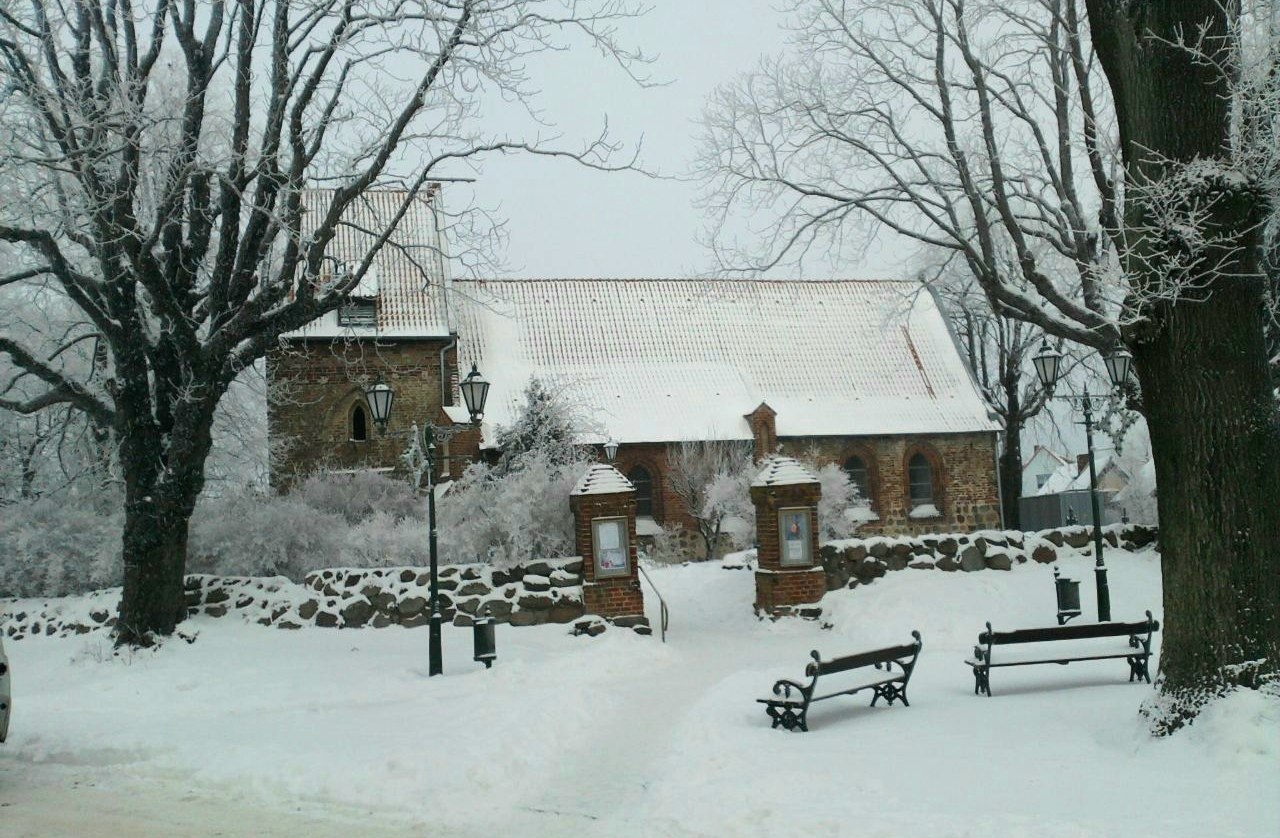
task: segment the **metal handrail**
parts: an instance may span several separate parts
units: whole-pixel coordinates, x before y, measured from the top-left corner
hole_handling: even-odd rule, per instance
[[[660,606],[660,635],[663,643],[665,643],[665,637],[669,624],[669,610],[667,605],[661,594],[654,584],[642,565],[638,563],[637,566],[641,574],[652,589],[659,600]]]

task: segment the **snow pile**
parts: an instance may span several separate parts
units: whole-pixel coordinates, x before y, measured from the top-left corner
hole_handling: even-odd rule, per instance
[[[1086,838],[1142,833],[1174,837],[1274,835],[1280,825],[1280,751],[1275,740],[1280,700],[1258,694],[1233,695],[1176,738],[1154,741],[1136,711],[1152,687],[1128,682],[1123,660],[1008,670],[993,698],[975,697],[965,659],[985,621],[1012,628],[1054,624],[1053,568],[1029,561],[1006,573],[894,573],[861,590],[830,592],[823,601],[828,629],[807,621],[757,621],[752,612],[753,578],[705,563],[649,569],[672,613],[667,643],[612,629],[587,643],[552,625],[497,632],[497,663],[488,671],[472,661],[469,630],[444,627],[444,677],[426,677],[426,631],[391,628],[378,632],[284,631],[200,615],[189,622],[200,638],[127,659],[101,654],[106,637],[37,638],[7,645],[18,712],[0,758],[0,787],[12,777],[58,775],[57,789],[105,784],[127,798],[180,801],[194,794],[282,807],[303,816],[360,812],[375,826],[398,822],[399,829],[351,827],[350,834],[524,835],[605,838],[810,835],[935,836],[1011,835]],[[807,735],[775,731],[755,698],[779,677],[799,676],[813,648],[826,657],[907,641],[913,628],[922,632],[923,650],[910,686],[911,707],[869,707],[866,697],[825,701],[811,712]],[[1159,556],[1118,550],[1108,555],[1115,617],[1136,618],[1149,608],[1161,619]],[[1069,575],[1087,579],[1093,560],[1072,550],[1058,560]],[[253,834],[256,819],[226,823],[227,833]],[[1091,584],[1081,589],[1085,614],[1094,614]],[[657,625],[657,599],[648,595],[649,617]]]

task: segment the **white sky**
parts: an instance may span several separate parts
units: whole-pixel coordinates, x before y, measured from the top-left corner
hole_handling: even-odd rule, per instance
[[[762,55],[787,47],[777,0],[650,0],[650,14],[625,26],[625,39],[658,60],[648,69],[654,80],[670,80],[666,87],[642,88],[587,46],[536,58],[530,65],[534,83],[543,91],[538,103],[545,117],[563,133],[569,148],[598,133],[606,115],[614,138],[633,142],[643,137],[643,160],[648,168],[672,176],[685,175],[695,152],[704,102],[716,86],[752,69]],[[611,174],[588,170],[571,162],[524,156],[487,159],[475,187],[476,200],[508,221],[507,277],[677,277],[695,275],[710,268],[709,255],[697,241],[706,219],[695,203],[699,193],[697,183],[650,179],[631,173]],[[881,247],[864,257],[845,258],[835,272],[844,277],[903,276],[905,269]],[[454,208],[469,202],[471,186],[448,183],[445,202]],[[814,263],[813,278],[835,275],[831,266]],[[490,121],[501,126],[501,115],[493,114]],[[795,277],[801,273],[793,268],[782,273]],[[895,251],[909,257],[906,247]]]

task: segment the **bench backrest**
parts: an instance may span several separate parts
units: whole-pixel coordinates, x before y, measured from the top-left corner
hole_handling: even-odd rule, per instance
[[[1159,623],[1153,619],[1149,611],[1145,613],[1148,619],[1142,622],[1085,624],[1058,626],[997,632],[991,629],[990,623],[987,624],[987,630],[979,635],[979,645],[997,645],[1097,638],[1148,634],[1159,629]]]
[[[810,653],[814,660],[806,667],[806,676],[811,677],[831,674],[889,662],[900,662],[916,657],[921,647],[921,639],[918,631],[913,631],[914,643],[873,650],[839,658],[823,661],[816,650]]]

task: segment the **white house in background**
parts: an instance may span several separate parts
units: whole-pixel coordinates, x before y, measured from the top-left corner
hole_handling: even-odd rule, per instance
[[[1021,496],[1025,497],[1036,495],[1056,471],[1070,462],[1066,456],[1060,455],[1041,445],[1036,445],[1033,454],[1025,463],[1022,470],[1022,483]]]

